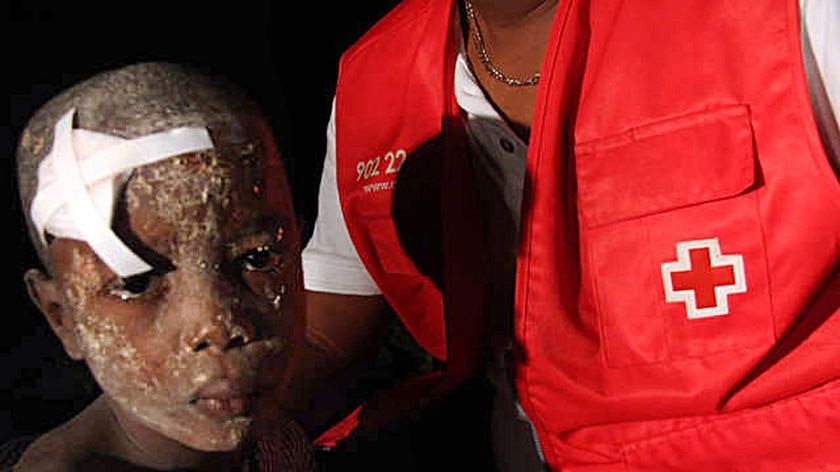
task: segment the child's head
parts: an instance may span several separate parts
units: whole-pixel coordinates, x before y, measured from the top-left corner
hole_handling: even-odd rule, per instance
[[[250,428],[254,400],[279,384],[301,323],[298,243],[293,211],[279,156],[269,130],[257,107],[230,84],[179,66],[164,64],[141,64],[98,75],[74,87],[43,106],[28,124],[18,149],[19,177],[24,208],[29,210],[30,233],[48,272],[30,270],[25,276],[30,293],[73,359],[85,359],[121,422],[154,432],[198,450],[218,451],[235,449]]]

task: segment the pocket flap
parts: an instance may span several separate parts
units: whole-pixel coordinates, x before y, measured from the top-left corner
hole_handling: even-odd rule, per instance
[[[579,144],[575,147],[578,185],[578,204],[584,223],[590,227],[737,195],[752,187],[755,181],[755,162],[753,141],[748,108],[742,105],[734,105],[670,119],[639,127],[615,136]]]

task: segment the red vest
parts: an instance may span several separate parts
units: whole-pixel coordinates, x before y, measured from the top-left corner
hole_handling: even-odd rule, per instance
[[[801,61],[797,0],[645,2],[561,0],[542,69],[529,147],[516,296],[516,340],[522,351],[515,374],[520,399],[537,429],[548,463],[564,470],[813,470],[840,462],[840,334],[838,260],[840,249],[840,188],[818,138]],[[480,273],[485,271],[475,240],[472,192],[453,95],[453,73],[456,38],[452,0],[405,0],[342,57],[337,93],[336,134],[339,196],[352,241],[383,294],[421,345],[458,372],[441,374],[455,381],[476,366],[482,332]],[[394,184],[402,160],[439,135],[444,139],[443,208],[444,295],[403,250],[392,216]]]

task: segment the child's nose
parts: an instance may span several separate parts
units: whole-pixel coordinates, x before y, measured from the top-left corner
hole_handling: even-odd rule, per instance
[[[250,337],[244,328],[235,325],[231,327],[223,326],[219,323],[212,323],[206,326],[188,341],[188,346],[195,352],[199,352],[212,346],[222,351],[242,346],[251,341]]]
[[[185,297],[181,302],[181,307],[188,315],[181,318],[184,325],[182,329],[182,343],[186,349],[199,352],[212,347],[222,351],[243,346],[254,340],[256,335],[254,322],[249,318],[249,310],[241,302],[235,289],[214,277],[200,276],[192,281],[193,289],[190,296]]]

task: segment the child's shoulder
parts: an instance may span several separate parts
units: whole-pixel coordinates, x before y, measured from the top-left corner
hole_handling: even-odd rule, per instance
[[[77,462],[72,450],[66,443],[69,435],[59,433],[60,428],[38,438],[26,447],[11,470],[18,472],[30,472],[53,471],[62,472],[75,470],[73,465]]]
[[[103,423],[96,420],[98,409],[95,402],[74,418],[39,437],[26,447],[19,459],[12,469],[16,472],[26,472],[55,471],[59,472],[80,470],[78,465],[85,462],[93,452],[99,448],[97,442],[98,433],[97,425]]]

